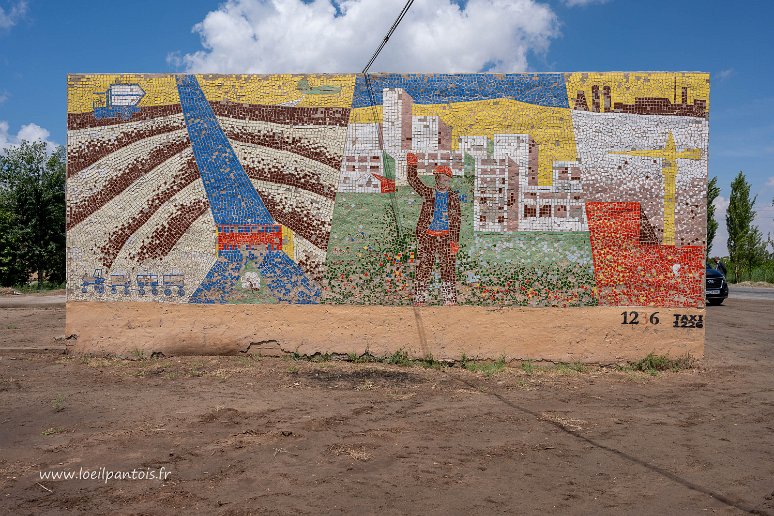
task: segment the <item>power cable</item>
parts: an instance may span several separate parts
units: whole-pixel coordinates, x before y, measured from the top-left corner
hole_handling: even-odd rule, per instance
[[[372,110],[372,114],[375,124],[377,119],[378,114],[376,110],[376,100],[371,81],[369,76],[368,71],[373,64],[384,47],[413,4],[414,0],[408,0],[393,23],[379,46],[373,54],[367,64],[361,72],[364,76],[365,85],[367,89]],[[392,215],[395,223],[399,241],[402,241],[402,229],[399,218],[395,191],[390,192],[392,210]],[[382,132],[377,128],[377,136],[379,147],[382,153],[381,160],[386,163],[384,156],[384,144]],[[397,159],[394,167],[397,169]],[[394,180],[398,179],[395,176]]]
[[[376,107],[376,100],[368,71],[412,5],[415,0],[408,0],[391,27],[387,34],[362,71],[372,110],[372,116],[375,124],[378,117],[378,113]],[[399,209],[396,196],[397,188],[396,186],[390,194],[392,218],[395,224],[398,242],[404,242],[403,233],[399,215]],[[413,310],[416,320],[418,335],[422,352],[427,356],[429,352],[424,324],[417,306],[413,305]],[[377,127],[377,137],[380,150],[382,154],[382,159],[386,167],[386,161],[384,157],[385,152],[382,131]],[[394,167],[397,174],[397,160],[395,160]],[[396,173],[394,180],[398,180]]]
[[[407,1],[403,8],[387,33],[383,40],[370,59],[368,63],[364,68],[361,73],[366,74],[392,35],[410,8],[414,1],[415,0],[407,0]]]

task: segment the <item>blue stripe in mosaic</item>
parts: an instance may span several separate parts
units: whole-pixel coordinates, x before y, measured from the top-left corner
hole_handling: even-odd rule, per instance
[[[256,191],[234,152],[194,75],[177,76],[177,84],[182,108],[194,155],[207,194],[215,224],[273,224],[274,220]]]
[[[217,260],[190,299],[189,303],[210,304],[228,303],[228,296],[239,280],[245,264],[249,261],[255,263],[267,287],[279,302],[297,304],[315,304],[319,302],[321,290],[314,282],[310,281],[302,269],[283,251],[270,251],[262,256],[249,251],[245,254],[240,250],[221,250]]]
[[[565,76],[561,73],[542,73],[540,74],[467,74],[461,75],[439,74],[381,74],[369,75],[375,104],[382,105],[382,89],[387,88],[403,88],[417,104],[437,104],[505,98],[542,106],[568,108],[569,106],[565,84]],[[357,74],[352,107],[356,108],[372,106],[371,101],[363,74]]]
[[[219,304],[226,303],[228,293],[232,291],[240,276],[241,269],[243,268],[243,258],[242,253],[238,250],[228,250],[224,251],[219,251],[217,260],[205,277],[203,281],[189,299],[189,303],[214,304]]]
[[[191,75],[177,76],[177,84],[182,108],[195,159],[203,182],[215,223],[221,225],[276,224],[243,168],[222,129],[195,77]],[[320,288],[309,280],[303,270],[284,251],[269,251],[262,256],[248,251],[246,256],[241,250],[220,250],[216,261],[189,301],[204,304],[226,303],[229,294],[234,288],[247,261],[255,261],[262,276],[267,280],[266,285],[279,302],[303,304],[317,303],[320,296]]]

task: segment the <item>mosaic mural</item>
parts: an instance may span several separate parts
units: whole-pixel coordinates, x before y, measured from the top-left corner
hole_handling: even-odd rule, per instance
[[[703,283],[706,224],[709,76],[701,73],[550,73],[546,74],[378,75],[71,75],[68,79],[67,209],[68,299],[189,303],[322,303],[372,305],[619,306],[703,307]]]

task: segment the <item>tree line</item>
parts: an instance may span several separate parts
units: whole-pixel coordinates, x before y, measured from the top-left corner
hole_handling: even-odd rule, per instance
[[[65,187],[66,165],[64,148],[60,146],[53,152],[49,152],[46,143],[24,141],[19,145],[6,148],[0,156],[0,286],[16,286],[27,285],[33,278],[38,289],[50,286],[62,286],[65,281],[66,232],[65,227]]]
[[[741,170],[730,184],[731,190],[725,220],[728,237],[727,237],[729,280],[734,282],[746,279],[755,280],[774,281],[774,241],[771,234],[764,236],[758,227],[754,224],[757,195],[751,195],[751,186]],[[708,183],[707,200],[707,259],[711,257],[712,244],[719,224],[716,219],[714,202],[720,194],[720,189],[717,184],[717,177],[713,177]],[[771,203],[774,207],[774,198]],[[758,277],[755,272],[759,271]]]
[[[32,278],[38,288],[63,285],[66,278],[65,184],[66,170],[65,149],[60,146],[51,153],[44,142],[23,142],[19,145],[6,148],[0,155],[0,286],[16,286],[29,284]],[[725,222],[728,234],[727,244],[729,253],[727,258],[730,280],[752,279],[756,270],[765,270],[763,279],[774,282],[774,243],[770,234],[765,237],[754,223],[757,195],[751,195],[751,187],[741,170],[731,183],[731,190]],[[716,220],[714,202],[720,194],[716,176],[708,182],[707,201],[707,259],[711,257],[712,245],[720,223]]]

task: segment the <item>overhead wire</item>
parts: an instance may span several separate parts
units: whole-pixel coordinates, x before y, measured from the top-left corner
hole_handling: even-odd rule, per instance
[[[372,110],[372,116],[375,124],[378,119],[378,113],[376,107],[376,98],[368,71],[375,61],[386,44],[413,4],[414,0],[408,0],[393,23],[379,46],[375,51],[366,65],[361,72],[364,76],[364,80],[369,96],[369,100]],[[403,241],[403,235],[402,226],[399,219],[398,208],[396,196],[396,189],[389,193],[391,203],[393,220],[395,224],[399,243]],[[380,150],[382,154],[381,159],[386,169],[386,163],[383,136],[382,131],[377,127],[377,137]],[[395,176],[397,171],[397,160],[394,160],[393,171]],[[396,181],[396,176],[392,179]]]
[[[362,71],[366,87],[368,91],[370,104],[372,109],[372,115],[375,125],[378,118],[378,113],[376,107],[376,100],[368,71],[412,5],[415,0],[408,0],[401,11],[385,37],[367,64]],[[418,335],[422,352],[427,356],[429,352],[424,324],[420,312],[415,304],[413,310],[416,320]],[[389,193],[391,202],[392,214],[395,225],[399,244],[403,242],[403,235],[402,226],[399,219],[398,209],[398,205],[396,197],[397,188],[393,188],[393,191]],[[377,136],[380,150],[382,153],[381,159],[386,167],[384,144],[382,131],[379,130],[377,125]],[[397,163],[394,159],[394,172],[397,173]]]
[[[391,26],[383,40],[370,59],[364,68],[361,73],[366,74],[392,35],[410,8],[414,1],[415,0],[407,0],[407,1],[403,8],[396,19]]]

